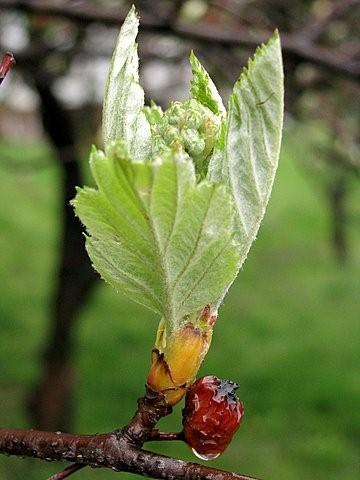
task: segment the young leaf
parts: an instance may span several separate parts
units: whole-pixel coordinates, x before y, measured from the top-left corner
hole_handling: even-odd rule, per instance
[[[191,81],[191,93],[192,97],[202,104],[210,109],[214,114],[226,115],[226,111],[221,98],[214,83],[205,69],[201,64],[193,52],[191,52],[190,59],[190,65],[191,63],[193,77]]]
[[[226,139],[227,129],[227,120],[223,119],[220,126],[219,132],[215,141],[214,148],[209,160],[207,177],[212,179],[216,181],[222,181],[222,174],[224,166],[225,154]],[[226,183],[226,178],[223,182]]]
[[[252,243],[255,239],[266,208],[271,191],[277,167],[280,149],[283,118],[283,74],[279,34],[275,32],[267,44],[257,48],[254,58],[249,61],[248,68],[244,70],[234,87],[233,92],[230,98],[225,137],[225,142],[219,142],[217,155],[211,158],[208,170],[208,178],[212,180],[229,183],[237,211],[237,234],[241,247],[241,265],[245,260]]]
[[[74,201],[76,212],[87,228],[87,250],[94,266],[113,287],[122,291],[132,299],[159,313],[173,326],[181,322],[184,316],[198,311],[221,296],[238,269],[239,246],[233,237],[234,225],[234,209],[231,197],[226,186],[205,181],[197,185],[193,163],[171,153],[154,163],[135,162],[126,157],[122,148],[118,146],[107,154],[94,150],[91,155],[91,168],[99,189],[80,188]]]
[[[139,84],[137,45],[135,41],[138,30],[139,21],[134,5],[126,18],[121,28],[114,51],[108,76],[103,107],[103,136],[106,150],[112,141],[123,139],[126,143],[133,158],[146,158],[150,151],[150,127],[143,112],[144,100],[144,93],[142,88]]]

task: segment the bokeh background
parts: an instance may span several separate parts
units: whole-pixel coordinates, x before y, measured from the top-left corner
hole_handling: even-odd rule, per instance
[[[212,465],[268,479],[301,480],[308,478],[352,480],[359,477],[360,465],[360,161],[359,150],[360,4],[359,0],[205,0],[168,1],[134,1],[142,16],[139,44],[141,79],[147,97],[166,107],[169,101],[187,98],[190,78],[188,55],[193,48],[214,79],[226,99],[254,47],[278,27],[282,35],[286,85],[286,121],[278,174],[264,223],[246,263],[222,306],[212,347],[200,372],[233,379],[240,384],[239,395],[245,404],[246,418],[230,448]],[[35,427],[85,433],[108,431],[125,424],[133,412],[138,397],[142,395],[158,320],[152,313],[126,299],[97,278],[85,254],[81,229],[69,205],[75,186],[91,182],[86,161],[91,143],[101,145],[100,124],[104,82],[116,35],[131,2],[110,0],[74,1],[0,0],[0,52],[13,51],[18,63],[0,87],[0,425],[4,427]],[[28,459],[0,457],[0,479],[44,479],[62,466]],[[193,459],[186,445],[164,444],[150,446],[165,453]],[[109,471],[85,469],[75,475],[80,479],[105,479],[120,475]],[[182,407],[178,407],[173,415],[163,421],[163,428],[179,429]]]

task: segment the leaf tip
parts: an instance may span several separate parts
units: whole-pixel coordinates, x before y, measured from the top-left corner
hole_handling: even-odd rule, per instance
[[[128,13],[127,17],[133,17],[137,19],[135,20],[139,20],[140,17],[135,5],[136,4],[132,4],[132,5]]]
[[[194,52],[194,50],[191,50],[189,58],[191,66],[194,67],[198,61],[198,60]]]
[[[278,29],[276,28],[273,33],[271,37],[270,38],[270,42],[273,38],[274,40],[276,39],[280,39],[280,33]]]
[[[278,51],[276,53],[280,59],[280,65],[282,65],[281,56],[281,52],[280,35],[278,30],[276,28],[266,43],[263,43],[257,47],[252,57],[249,58],[247,65],[243,67],[241,74],[239,78],[235,84],[236,87],[240,87],[245,79],[250,77],[255,66],[257,62],[267,55],[272,46]]]

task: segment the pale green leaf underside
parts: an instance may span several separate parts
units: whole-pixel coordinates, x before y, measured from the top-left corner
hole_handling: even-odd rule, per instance
[[[229,183],[235,203],[237,212],[237,228],[241,251],[241,264],[245,260],[252,243],[255,239],[269,199],[277,167],[280,149],[283,118],[283,73],[279,35],[276,31],[267,44],[258,48],[254,57],[249,62],[248,68],[244,70],[234,87],[229,103],[229,108],[224,143],[219,145],[217,156],[213,155],[209,165],[208,176],[211,180]]]
[[[144,102],[144,92],[139,83],[137,45],[135,41],[138,30],[139,20],[134,7],[132,7],[121,28],[114,51],[107,80],[103,110],[103,134],[104,142],[106,149],[114,140],[123,139],[126,143],[133,158],[146,158],[150,152],[150,127],[143,112]]]
[[[99,190],[88,188],[80,189],[74,202],[76,212],[86,227],[88,234],[86,247],[94,266],[111,285],[136,301],[157,312],[174,325],[186,315],[198,311],[221,296],[236,273],[239,259],[239,246],[233,239],[234,209],[230,194],[225,186],[205,181],[196,185],[194,168],[192,162],[169,157],[158,164],[134,162],[124,158],[107,158],[100,152],[93,151],[91,165]]]

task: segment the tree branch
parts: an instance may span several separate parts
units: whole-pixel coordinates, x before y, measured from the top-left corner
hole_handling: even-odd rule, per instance
[[[12,455],[26,456],[54,461],[72,461],[93,467],[99,467],[110,468],[116,471],[123,471],[161,479],[185,478],[189,480],[196,480],[205,477],[210,480],[255,480],[250,477],[203,466],[195,463],[191,463],[146,451],[131,444],[124,434],[111,433],[96,435],[74,435],[61,433],[37,431],[0,429],[0,452]]]
[[[170,480],[174,479],[199,480],[206,478],[208,480],[255,480],[254,478],[168,457],[142,449],[143,442],[154,439],[156,435],[155,426],[159,419],[171,412],[171,408],[166,403],[163,395],[147,390],[146,396],[138,401],[138,409],[133,418],[128,425],[120,430],[108,433],[92,435],[76,435],[57,432],[48,432],[32,430],[0,429],[0,452],[12,455],[26,456],[51,461],[65,461],[76,462],[72,469],[78,469],[81,465],[85,466],[110,468],[115,471],[122,471],[160,479]]]
[[[144,13],[142,17],[142,31],[173,34],[178,36],[208,43],[216,43],[224,45],[255,47],[269,38],[271,32],[264,31],[254,34],[243,29],[239,30],[227,30],[219,26],[202,24],[190,25],[180,22],[170,23],[166,20],[154,17]],[[0,0],[0,8],[7,9],[17,9],[25,12],[59,16],[79,23],[86,24],[94,22],[99,22],[110,25],[121,25],[126,16],[113,9],[109,10],[100,9],[89,3],[73,4],[55,3],[48,0]],[[296,33],[292,34],[282,33],[282,48],[284,55],[294,57],[315,64],[335,73],[356,79],[360,79],[360,62],[350,61],[348,57],[343,55],[339,52],[318,46]]]

